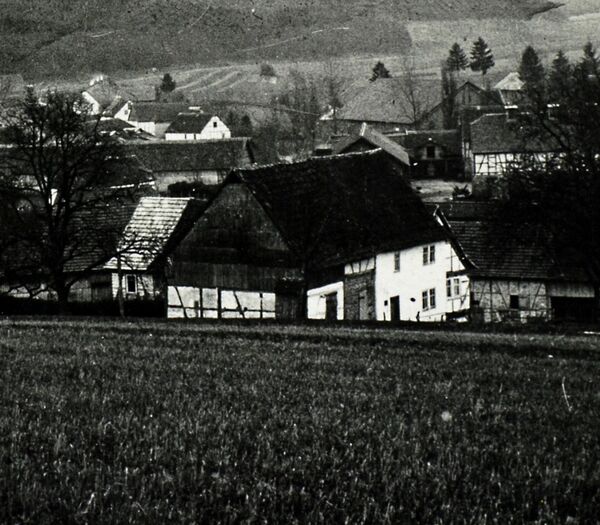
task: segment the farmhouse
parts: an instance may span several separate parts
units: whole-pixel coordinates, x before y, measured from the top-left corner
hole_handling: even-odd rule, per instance
[[[409,155],[406,149],[383,134],[364,123],[360,127],[358,133],[342,138],[333,148],[332,153],[339,154],[350,153],[380,149],[401,165],[404,169],[406,175],[408,175],[410,164],[410,160]]]
[[[127,90],[123,89],[114,81],[108,77],[103,75],[99,75],[90,81],[89,85],[82,93],[82,98],[90,107],[92,113],[97,115],[101,114],[106,110],[110,111],[108,116],[115,116],[123,119],[125,115],[121,112],[128,102],[133,101],[152,101],[155,97],[154,91],[148,87],[144,86],[135,90]]]
[[[534,319],[591,321],[595,318],[598,298],[597,291],[599,280],[592,269],[592,265],[575,252],[556,249],[544,228],[525,225],[516,231],[494,220],[495,208],[493,202],[476,201],[462,202],[442,203],[437,212],[438,216],[458,243],[457,250],[465,262],[470,278],[472,315],[487,322],[506,321],[526,321]]]
[[[158,138],[164,138],[166,130],[177,117],[181,113],[190,111],[189,104],[185,103],[153,102],[133,102],[128,104],[128,113],[123,118],[148,133]]]
[[[173,270],[169,282],[168,317],[205,317],[292,318],[306,315],[315,319],[411,320],[434,321],[462,314],[469,307],[468,282],[462,263],[453,249],[447,233],[434,219],[404,179],[400,168],[383,150],[319,157],[300,162],[234,170],[201,217],[173,253]]]
[[[490,186],[510,168],[519,164],[523,158],[528,157],[542,164],[546,163],[555,158],[559,153],[559,146],[549,139],[545,140],[539,137],[525,137],[519,121],[519,115],[511,108],[507,108],[505,112],[483,115],[470,124],[471,147],[473,180],[474,193],[484,193],[488,191]]]
[[[394,133],[389,135],[389,139],[401,144],[410,155],[411,167],[411,178],[442,178],[457,179],[463,177],[463,169],[460,132],[456,130],[448,130],[434,129],[432,130],[408,130],[403,133]]]
[[[231,138],[231,132],[225,124],[218,116],[199,112],[187,112],[178,114],[177,116],[165,131],[165,139],[169,141],[181,141],[218,140],[227,139]]]
[[[132,155],[136,156],[142,164],[152,172],[156,183],[157,190],[162,194],[167,193],[169,186],[179,182],[193,183],[198,182],[209,185],[218,185],[233,168],[250,166],[254,161],[254,154],[248,138],[229,138],[231,139],[200,141],[144,141],[130,142],[127,146]]]

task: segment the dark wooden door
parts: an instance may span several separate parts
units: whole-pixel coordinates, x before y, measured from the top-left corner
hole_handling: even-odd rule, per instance
[[[390,298],[390,320],[393,321],[399,321],[400,319],[400,298],[399,296],[395,296]]]
[[[338,308],[337,293],[332,293],[325,296],[326,304],[326,311],[325,316],[326,320],[337,320],[337,310]]]

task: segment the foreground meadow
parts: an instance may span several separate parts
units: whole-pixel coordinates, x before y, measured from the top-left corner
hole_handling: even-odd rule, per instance
[[[8,320],[0,322],[0,523],[214,523],[218,522],[429,523],[595,523],[600,513],[600,337],[592,336],[474,334],[459,332],[423,332],[364,328],[155,323]]]

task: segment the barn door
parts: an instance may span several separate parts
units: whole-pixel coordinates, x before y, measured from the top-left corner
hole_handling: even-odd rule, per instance
[[[368,298],[367,293],[365,290],[359,292],[358,303],[359,316],[359,320],[368,320],[369,318]]]

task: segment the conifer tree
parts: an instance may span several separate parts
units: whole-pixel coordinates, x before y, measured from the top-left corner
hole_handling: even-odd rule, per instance
[[[532,97],[544,97],[545,88],[544,84],[545,76],[544,68],[535,49],[531,46],[527,46],[522,54],[521,60],[518,71],[520,79],[524,84],[523,90],[530,101]]]
[[[482,76],[486,74],[488,70],[492,68],[495,64],[494,58],[491,49],[481,36],[473,44],[471,51],[471,57],[470,66],[471,70],[481,72]]]
[[[459,71],[464,70],[468,67],[469,63],[468,59],[464,51],[458,43],[454,43],[449,51],[449,54],[446,60],[447,71]]]
[[[369,81],[373,82],[379,78],[391,78],[391,75],[389,71],[381,61],[378,61],[374,67],[373,66],[372,75]]]

